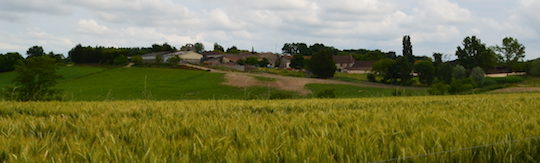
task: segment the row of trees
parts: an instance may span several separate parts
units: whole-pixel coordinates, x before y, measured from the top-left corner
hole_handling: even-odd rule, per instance
[[[15,70],[16,66],[19,62],[24,61],[25,59],[22,55],[16,52],[11,52],[4,54],[0,54],[0,72],[7,72]],[[68,61],[65,58],[62,54],[57,54],[53,52],[45,53],[44,49],[40,46],[33,46],[28,49],[26,55],[27,55],[26,59],[37,57],[46,56],[52,58],[57,62],[64,62]]]
[[[429,58],[419,59],[413,55],[411,42],[409,36],[403,37],[403,55],[394,59],[383,59],[375,63],[373,67],[373,74],[368,74],[368,79],[372,81],[395,84],[406,85],[410,85],[415,82],[411,80],[414,72],[418,75],[418,81],[423,85],[429,86],[436,82],[436,84],[432,86],[433,94],[458,93],[487,85],[484,79],[485,72],[497,66],[519,67],[525,55],[525,47],[519,43],[517,39],[508,37],[503,39],[503,44],[499,46],[488,47],[475,36],[466,37],[463,41],[462,45],[458,46],[455,54],[457,57],[456,61],[443,62],[441,53],[433,53],[433,60]]]

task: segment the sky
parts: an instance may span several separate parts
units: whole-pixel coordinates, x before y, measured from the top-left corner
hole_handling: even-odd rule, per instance
[[[380,49],[384,51],[396,51],[400,56],[402,47],[401,39],[405,35],[411,35],[414,54],[420,56],[430,56],[435,52],[446,54],[448,58],[454,57],[454,53],[465,37],[475,35],[489,46],[500,45],[504,37],[515,37],[526,47],[526,59],[540,58],[540,13],[540,0],[309,0],[0,0],[0,53],[16,51],[24,54],[28,48],[34,45],[43,46],[45,50],[65,54],[77,44],[96,46],[133,47],[147,47],[155,43],[161,44],[166,42],[177,47],[188,43],[203,42],[207,50],[213,48],[213,44],[217,42],[225,47],[236,46],[242,49],[254,49],[260,52],[280,52],[284,43],[292,42],[321,43],[341,49]]]

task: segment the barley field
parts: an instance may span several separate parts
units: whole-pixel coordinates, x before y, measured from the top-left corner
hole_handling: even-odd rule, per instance
[[[214,100],[188,101],[121,101],[99,102],[0,102],[0,162],[386,162],[537,162],[540,158],[540,118],[540,93],[510,94],[422,97],[400,97],[357,99],[316,99],[269,101]]]

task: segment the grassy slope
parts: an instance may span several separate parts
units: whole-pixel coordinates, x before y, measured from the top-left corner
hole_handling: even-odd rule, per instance
[[[406,160],[422,162],[534,162],[540,159],[540,139],[521,140],[528,137],[540,136],[540,94],[504,94],[494,95],[383,98],[320,100],[315,99],[274,101],[178,101],[160,102],[144,101],[90,102],[36,102],[32,103],[0,102],[0,162],[42,162],[47,161],[62,162],[163,162],[167,161],[196,162],[367,162],[450,150],[454,152],[423,156]],[[463,148],[501,142],[512,142],[466,150],[457,150]]]
[[[64,79],[59,80],[58,88],[64,90],[66,100],[127,100],[138,99],[161,100],[200,99],[235,99],[258,98],[266,97],[273,92],[281,92],[274,89],[259,87],[253,87],[245,89],[221,85],[224,79],[223,74],[175,69],[159,68],[118,68],[110,69],[98,67],[83,67],[76,66],[63,68],[58,72],[63,75]],[[7,86],[14,76],[14,73],[4,73],[0,75],[0,87]]]

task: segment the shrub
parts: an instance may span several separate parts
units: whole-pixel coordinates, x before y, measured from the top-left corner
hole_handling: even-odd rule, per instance
[[[476,84],[478,87],[484,85],[485,75],[485,74],[482,68],[478,67],[474,67],[476,68],[473,68],[469,76]]]
[[[451,87],[449,91],[452,94],[463,94],[470,93],[474,88],[474,81],[471,80],[473,79],[468,78],[464,78],[466,79],[454,80],[450,85]]]
[[[62,78],[56,72],[59,67],[55,59],[47,56],[36,56],[28,59],[18,64],[15,71],[17,75],[13,81],[15,86],[6,90],[7,95],[5,95],[8,99],[20,101],[39,101],[56,100],[60,99],[60,91],[53,88],[57,83],[57,79]]]
[[[131,62],[132,62],[136,65],[142,65],[143,63],[144,62],[142,57],[140,56],[135,56],[131,57]]]
[[[317,93],[316,96],[316,97],[321,98],[336,98],[335,89],[327,89],[323,90]]]
[[[367,74],[367,77],[368,81],[372,82],[376,82],[376,75],[372,73],[368,73],[370,74]]]
[[[533,76],[540,77],[540,59],[537,59],[531,63],[530,66],[529,70],[529,74]]]
[[[449,91],[451,87],[450,86],[450,85],[443,83],[437,83],[435,84],[434,84],[428,89],[428,93],[432,95],[444,95],[449,94]]]
[[[467,73],[465,68],[463,66],[459,65],[458,65],[454,67],[452,71],[452,77],[456,79],[463,79],[467,77]]]
[[[175,66],[179,64],[181,60],[181,58],[177,56],[174,56],[167,59],[167,64],[171,66]]]
[[[124,65],[128,64],[129,60],[128,62],[128,58],[122,55],[118,55],[120,56],[115,57],[113,61],[113,64],[116,65]]]

